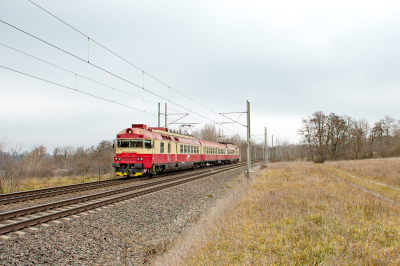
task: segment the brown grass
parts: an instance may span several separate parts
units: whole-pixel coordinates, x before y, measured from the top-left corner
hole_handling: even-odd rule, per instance
[[[86,182],[91,182],[99,180],[99,176],[88,176],[83,178],[82,176],[58,176],[54,177],[31,178],[22,179],[18,187],[18,191],[24,191],[38,189],[51,187],[68,185]],[[107,175],[101,175],[100,179],[102,180],[114,178],[116,176],[113,174],[109,174]]]
[[[400,158],[391,158],[387,159],[377,159],[359,160],[349,161],[327,162],[323,164],[335,168],[344,170],[352,173],[362,178],[384,183],[393,186],[400,188]]]
[[[324,166],[316,166],[321,168],[321,169],[330,173],[344,180],[352,183],[362,187],[370,191],[374,192],[391,199],[400,202],[400,188],[392,187],[388,185],[371,180],[367,178],[363,178],[352,174],[342,170],[339,171],[335,168]]]
[[[400,220],[399,207],[375,197],[321,172],[312,165],[304,163],[288,163],[271,166],[251,182],[242,196],[234,201],[229,207],[225,207],[213,221],[213,225],[206,230],[203,235],[196,235],[196,245],[174,263],[184,265],[351,265],[400,265]],[[163,261],[167,264],[174,264],[173,262]]]

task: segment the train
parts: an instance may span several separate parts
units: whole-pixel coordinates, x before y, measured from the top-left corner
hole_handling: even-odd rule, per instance
[[[119,176],[126,177],[132,177],[154,175],[164,172],[186,169],[193,169],[220,164],[224,164],[235,163],[239,161],[239,148],[235,145],[231,143],[223,142],[216,143],[197,139],[192,136],[169,130],[163,127],[148,127],[144,124],[132,124],[132,127],[123,130],[117,134],[114,146],[116,151],[112,165],[115,169],[115,173]]]

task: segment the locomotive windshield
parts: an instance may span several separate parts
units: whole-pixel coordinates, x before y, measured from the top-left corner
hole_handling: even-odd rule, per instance
[[[133,148],[143,148],[143,139],[134,139],[130,140],[130,147]]]
[[[129,148],[129,140],[118,140],[118,142],[117,140],[118,148]]]
[[[145,147],[147,149],[151,149],[152,147],[152,145],[151,140],[135,139],[119,139],[117,142],[117,147],[120,148],[141,148]]]

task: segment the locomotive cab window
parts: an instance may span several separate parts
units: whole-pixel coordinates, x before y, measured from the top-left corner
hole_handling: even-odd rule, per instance
[[[146,149],[151,149],[152,148],[151,141],[152,140],[144,140],[144,145]]]
[[[129,140],[118,140],[117,143],[118,148],[129,148]]]
[[[183,154],[184,152],[184,145],[180,144],[180,153]]]
[[[131,140],[130,141],[130,148],[143,148],[143,139],[133,139]]]
[[[164,142],[160,142],[160,153],[164,153]]]

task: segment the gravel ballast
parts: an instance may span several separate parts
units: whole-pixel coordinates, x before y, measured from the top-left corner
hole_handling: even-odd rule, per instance
[[[110,206],[78,215],[48,223],[49,226],[39,225],[34,228],[38,230],[23,229],[24,234],[11,233],[7,235],[10,239],[0,239],[0,265],[30,265],[34,264],[73,265],[81,264],[86,265],[137,265],[149,263],[155,255],[162,253],[175,238],[196,222],[201,215],[219,198],[229,191],[228,183],[244,172],[245,167],[242,168],[204,178],[164,190]]]

